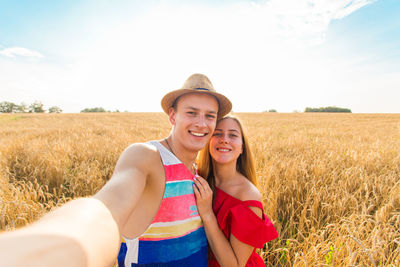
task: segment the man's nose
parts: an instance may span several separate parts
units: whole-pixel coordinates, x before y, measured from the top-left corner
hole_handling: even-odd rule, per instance
[[[196,124],[200,127],[206,127],[206,120],[205,115],[200,115],[198,118],[198,119]]]

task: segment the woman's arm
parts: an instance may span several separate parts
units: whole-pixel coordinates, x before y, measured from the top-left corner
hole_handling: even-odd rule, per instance
[[[196,176],[194,190],[196,198],[197,206],[200,216],[202,219],[209,244],[218,262],[222,267],[227,266],[231,267],[240,266],[245,266],[254,248],[251,246],[240,241],[231,234],[229,240],[225,236],[221,229],[220,229],[215,215],[212,209],[212,197],[213,193],[205,179],[199,176]]]

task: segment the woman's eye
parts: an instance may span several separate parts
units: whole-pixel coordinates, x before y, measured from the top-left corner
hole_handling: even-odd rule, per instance
[[[230,134],[231,139],[232,138],[234,138],[239,137],[235,134]]]

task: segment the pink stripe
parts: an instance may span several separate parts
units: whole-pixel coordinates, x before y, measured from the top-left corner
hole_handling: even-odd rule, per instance
[[[166,181],[175,181],[192,179],[193,175],[182,162],[178,164],[168,165],[164,165],[164,167],[166,175]]]
[[[199,229],[204,226],[199,226],[199,227],[189,231],[187,233],[180,235],[172,237],[164,238],[139,238],[140,241],[157,241],[166,240],[170,239],[177,238],[187,235]]]
[[[153,223],[158,222],[168,222],[187,219],[193,217],[199,216],[196,210],[191,210],[190,207],[196,206],[195,196],[192,194],[188,194],[190,195],[185,195],[167,198],[163,199],[159,209],[156,216],[153,221]]]

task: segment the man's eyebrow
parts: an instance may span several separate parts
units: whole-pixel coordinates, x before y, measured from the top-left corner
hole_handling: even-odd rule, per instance
[[[200,109],[192,106],[188,106],[184,108],[189,109],[196,111],[200,111],[198,110]],[[208,111],[206,112],[208,113],[217,114],[217,111],[210,110]]]

